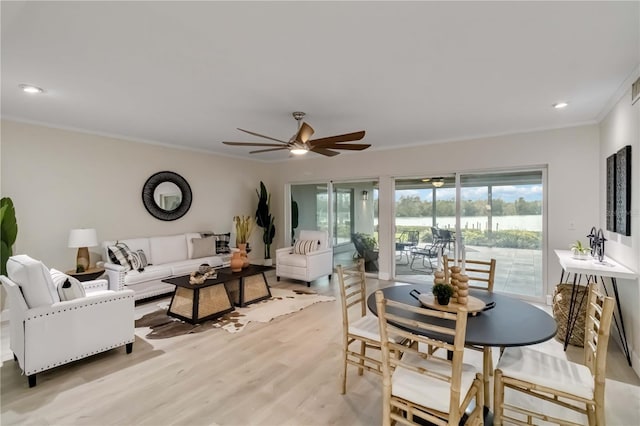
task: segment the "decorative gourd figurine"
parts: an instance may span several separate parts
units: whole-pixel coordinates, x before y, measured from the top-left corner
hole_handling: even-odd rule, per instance
[[[457,303],[463,305],[468,305],[469,285],[469,277],[464,274],[458,274],[458,281],[457,285],[458,289],[457,291],[458,295],[457,299]]]

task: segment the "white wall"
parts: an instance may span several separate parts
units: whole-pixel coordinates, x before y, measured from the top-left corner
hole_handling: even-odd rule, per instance
[[[599,125],[600,134],[599,171],[600,214],[599,227],[605,231],[605,254],[636,272],[640,271],[640,101],[632,107],[630,89],[614,107]],[[631,145],[632,156],[631,203],[631,236],[627,237],[616,233],[606,231],[606,158],[626,145]],[[638,309],[640,305],[640,297],[639,280],[618,280],[618,286],[628,342],[632,353],[634,370],[640,377],[640,313]],[[617,332],[614,327],[611,334],[617,339]]]
[[[26,253],[43,261],[48,266],[67,271],[75,267],[76,250],[67,247],[69,229],[83,227],[96,228],[99,241],[152,235],[165,235],[190,231],[212,230],[216,232],[230,232],[233,225],[232,219],[235,214],[254,215],[257,205],[256,189],[262,179],[269,189],[273,167],[264,163],[126,141],[76,132],[60,130],[2,120],[1,133],[1,194],[12,198],[15,205],[19,230],[13,253]],[[161,170],[173,171],[184,177],[191,186],[193,199],[189,212],[179,220],[167,222],[156,219],[145,210],[141,197],[142,187],[150,175]],[[262,247],[261,228],[256,228],[250,241],[254,247]],[[262,259],[264,250],[253,250],[249,256]],[[99,253],[99,248],[90,248],[93,263]]]
[[[561,269],[552,249],[567,249],[577,239],[585,239],[586,234],[599,220],[599,210],[592,207],[598,200],[598,175],[599,159],[598,126],[579,127],[504,136],[384,151],[366,151],[329,158],[310,155],[303,159],[293,159],[282,164],[278,176],[278,192],[288,182],[304,183],[312,181],[356,179],[380,180],[380,278],[389,278],[393,257],[392,232],[382,232],[391,226],[392,198],[390,180],[394,177],[410,177],[441,174],[459,171],[474,171],[536,166],[548,166],[547,201],[548,232],[546,242],[548,256],[545,263],[545,284],[549,283],[547,293],[552,294],[554,285],[559,281]],[[282,217],[283,213],[279,210],[276,217]]]

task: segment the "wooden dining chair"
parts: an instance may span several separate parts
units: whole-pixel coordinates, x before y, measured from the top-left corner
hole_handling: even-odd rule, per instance
[[[365,370],[381,375],[381,368],[380,351],[381,347],[378,322],[376,317],[372,315],[367,315],[366,298],[366,287],[364,259],[358,259],[353,267],[347,268],[337,264],[336,269],[341,296],[343,335],[343,362],[341,378],[341,394],[346,393],[347,369],[348,364],[358,367],[358,374],[362,375]],[[404,340],[393,333],[390,338],[397,338],[400,343]],[[370,356],[371,351],[377,351],[377,356]],[[358,348],[350,348],[359,344]]]
[[[465,417],[465,410],[475,401],[472,412],[466,418],[466,424],[483,424],[484,396],[482,374],[475,366],[463,363],[464,345],[468,312],[463,308],[456,313],[451,313],[412,306],[386,299],[381,291],[375,293],[382,346],[383,408],[382,425],[389,425],[395,422],[408,425],[423,424],[424,421],[439,425],[458,425]],[[429,346],[438,347],[452,352],[452,360],[436,357],[421,349]],[[388,338],[392,331],[412,342],[409,348],[396,344]],[[448,343],[428,337],[419,332],[408,330],[419,330],[425,333],[435,333],[454,343]],[[435,325],[427,321],[432,318],[438,321],[442,319],[447,320],[445,325]],[[404,352],[401,357],[392,356],[392,350]],[[419,318],[423,315],[424,321]]]
[[[487,261],[481,260],[465,259],[465,273],[469,278],[469,288],[485,290],[493,293],[496,264],[496,259],[492,258]],[[484,376],[485,384],[485,391],[489,393],[490,387],[489,382],[489,378],[493,373],[494,369],[493,364],[493,357],[491,347],[487,347],[474,345],[467,345],[466,347],[483,353]],[[452,260],[445,255],[442,258],[444,268],[448,269],[451,265]],[[488,402],[490,396],[485,394],[485,398]],[[462,265],[462,259],[458,259],[458,264]],[[504,347],[500,347],[500,354],[504,351]]]
[[[505,402],[505,387],[586,415],[590,426],[606,426],[604,400],[606,360],[609,335],[615,300],[610,297],[605,297],[597,291],[596,284],[590,284],[588,299],[584,348],[584,364],[576,363],[528,348],[520,347],[507,348],[498,363],[494,376],[495,383],[494,390],[494,425],[501,425],[506,421],[518,424],[531,424],[533,418],[565,425],[579,425],[583,424],[549,415],[548,409],[543,413],[534,411],[530,406],[524,407]],[[518,413],[527,419],[519,421],[511,412]],[[509,409],[509,414],[504,412]]]
[[[492,258],[487,261],[481,260],[465,259],[465,273],[469,278],[469,288],[482,289],[492,292],[494,287],[496,263],[496,259]],[[442,257],[444,267],[447,268],[452,260],[446,255]],[[462,259],[458,259],[458,265],[462,263]]]

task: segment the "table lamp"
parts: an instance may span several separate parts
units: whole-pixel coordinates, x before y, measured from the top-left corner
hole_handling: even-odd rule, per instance
[[[98,245],[97,238],[97,234],[95,229],[72,229],[69,234],[68,247],[71,248],[78,248],[76,264],[76,273],[84,272],[89,268],[90,262],[88,247],[93,247]]]

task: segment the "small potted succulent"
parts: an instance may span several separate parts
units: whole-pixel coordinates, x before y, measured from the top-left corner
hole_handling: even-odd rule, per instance
[[[580,240],[576,240],[576,242],[571,246],[571,250],[574,258],[582,260],[586,260],[589,256],[591,251],[590,247],[588,247],[584,246]]]
[[[438,283],[433,286],[432,291],[439,305],[448,305],[450,300],[451,296],[453,296],[453,288],[450,284]]]

